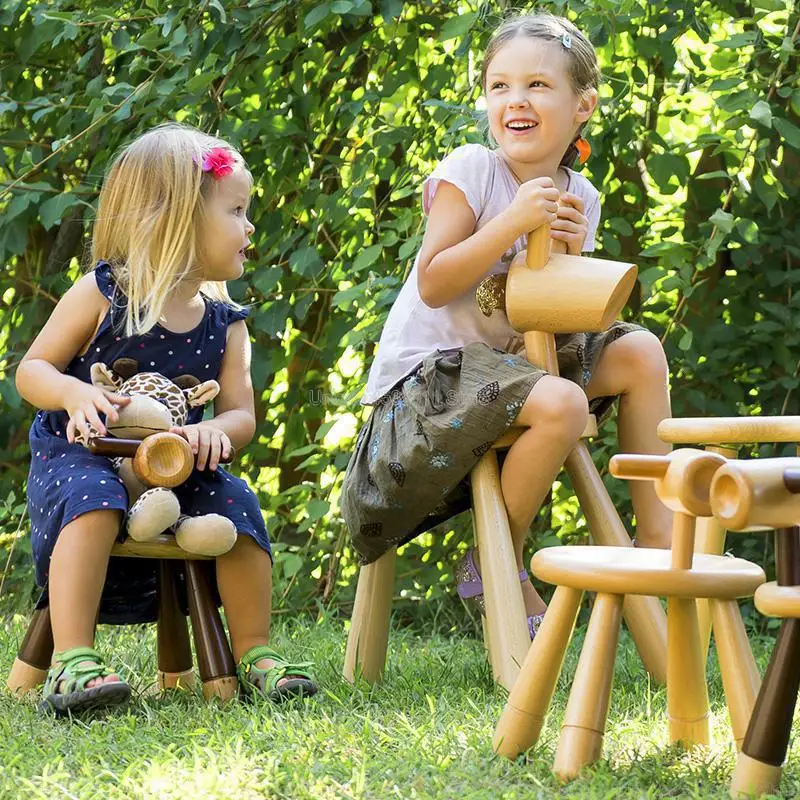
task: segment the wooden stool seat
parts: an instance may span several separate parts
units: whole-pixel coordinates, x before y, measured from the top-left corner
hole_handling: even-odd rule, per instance
[[[163,534],[152,540],[145,542],[138,542],[129,538],[121,542],[116,543],[112,549],[111,556],[118,557],[124,557],[147,558],[188,561],[203,560],[214,560],[211,556],[189,553],[179,547],[174,536]]]
[[[781,618],[800,618],[800,586],[782,586],[773,581],[760,585],[755,594],[755,604],[758,611],[766,616]]]
[[[732,599],[751,595],[766,579],[763,569],[753,563],[737,558],[695,554],[691,569],[676,569],[671,565],[672,551],[631,547],[561,546],[540,550],[532,559],[531,566],[536,577],[548,583],[580,590],[613,594],[636,594],[666,597]]]

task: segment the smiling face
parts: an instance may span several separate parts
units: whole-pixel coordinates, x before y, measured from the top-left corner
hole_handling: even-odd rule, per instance
[[[519,35],[502,45],[492,57],[486,69],[485,90],[490,130],[501,151],[511,164],[535,166],[542,175],[555,171],[581,124],[589,118],[597,102],[597,91],[591,88],[581,95],[575,92],[570,77],[570,57],[561,43]]]
[[[252,184],[245,169],[237,165],[231,174],[214,181],[213,187],[206,203],[206,210],[202,230],[202,240],[200,248],[200,265],[203,271],[203,279],[209,281],[224,281],[236,279],[242,275],[246,249],[250,246],[250,237],[255,228],[246,216]]]

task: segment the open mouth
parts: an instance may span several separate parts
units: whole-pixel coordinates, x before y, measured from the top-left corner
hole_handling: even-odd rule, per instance
[[[538,127],[538,123],[530,120],[511,120],[505,124],[506,129],[516,133],[524,134],[533,130]]]

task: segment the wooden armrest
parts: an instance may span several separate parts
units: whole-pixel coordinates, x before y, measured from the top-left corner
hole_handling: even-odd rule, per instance
[[[659,438],[663,441],[675,444],[738,444],[768,442],[800,442],[800,416],[754,416],[749,417],[699,418],[665,419],[659,425],[657,431]]]

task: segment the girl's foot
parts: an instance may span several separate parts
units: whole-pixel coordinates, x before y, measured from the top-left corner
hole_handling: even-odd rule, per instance
[[[43,699],[38,707],[43,711],[53,710],[58,714],[78,713],[90,710],[120,705],[128,701],[131,693],[130,686],[124,682],[104,664],[102,657],[91,647],[77,647],[54,654],[53,661],[43,691]]]
[[[244,693],[251,695],[257,692],[266,696],[275,702],[279,702],[295,697],[307,697],[317,693],[317,687],[310,672],[306,669],[312,666],[312,662],[301,662],[293,663],[285,661],[277,652],[265,645],[258,645],[247,651],[241,658],[237,666],[237,674]]]
[[[456,568],[457,590],[462,599],[470,599],[474,601],[482,614],[485,614],[485,607],[482,582],[479,567],[478,556],[476,548],[470,548],[465,557]],[[522,569],[519,573],[519,577],[521,584],[529,631],[532,640],[538,630],[547,607],[533,586],[526,570]]]

